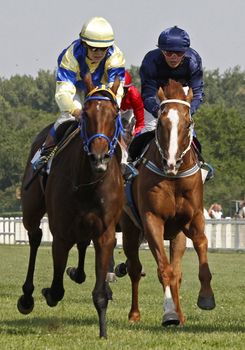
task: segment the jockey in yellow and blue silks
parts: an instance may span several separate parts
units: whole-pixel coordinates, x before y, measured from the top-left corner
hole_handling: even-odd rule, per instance
[[[175,26],[162,31],[158,39],[158,48],[151,51],[146,54],[143,60],[140,68],[141,88],[141,93],[144,104],[145,112],[145,126],[141,133],[155,129],[160,105],[157,95],[159,87],[163,87],[167,84],[169,79],[175,80],[181,83],[185,87],[190,87],[193,91],[193,98],[191,103],[190,112],[192,116],[195,113],[203,101],[204,91],[202,60],[198,53],[190,47],[190,37],[186,31]],[[207,179],[213,177],[213,169],[209,164],[205,163],[206,168],[208,168],[208,175]],[[201,150],[200,144],[195,137],[196,142],[194,146],[197,144],[200,152]]]
[[[35,164],[36,168],[40,167],[46,160],[51,148],[55,143],[55,133],[57,128],[65,121],[79,119],[82,111],[82,105],[80,97],[81,92],[85,90],[83,78],[87,72],[91,72],[93,84],[97,86],[104,84],[110,88],[113,84],[116,76],[119,76],[121,83],[117,92],[117,101],[119,106],[123,95],[123,87],[125,72],[125,62],[124,55],[114,43],[114,33],[112,28],[108,21],[101,17],[93,17],[86,22],[83,26],[80,34],[80,38],[76,40],[67,48],[62,51],[58,58],[58,65],[56,77],[56,89],[55,98],[61,113],[47,137],[41,151],[41,156]]]

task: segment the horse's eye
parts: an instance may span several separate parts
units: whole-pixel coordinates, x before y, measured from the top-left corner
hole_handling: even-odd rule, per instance
[[[192,120],[188,122],[186,126],[187,129],[190,129],[193,125],[194,124]]]

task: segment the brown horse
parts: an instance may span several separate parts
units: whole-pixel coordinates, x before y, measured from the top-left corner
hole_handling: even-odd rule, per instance
[[[203,187],[200,168],[196,162],[196,156],[191,147],[193,131],[193,123],[190,113],[190,103],[193,95],[191,89],[186,97],[182,85],[176,81],[170,80],[167,86],[159,91],[159,98],[161,102],[161,108],[155,132],[155,137],[151,142],[139,165],[139,174],[132,183],[132,195],[140,221],[139,225],[129,207],[125,206],[120,224],[123,232],[123,244],[125,253],[127,257],[127,267],[132,286],[132,302],[129,317],[130,322],[140,320],[140,313],[138,305],[138,286],[142,268],[139,258],[138,250],[141,237],[141,227],[157,264],[158,278],[163,287],[165,299],[162,325],[184,324],[184,316],[181,310],[179,295],[179,290],[182,276],[181,269],[181,259],[184,253],[186,237],[191,238],[199,259],[199,278],[201,285],[197,305],[203,309],[213,309],[215,305],[213,292],[210,285],[211,277],[207,259],[207,239],[204,233],[205,224],[203,213]],[[164,247],[163,240],[170,240],[170,264],[169,262]]]
[[[69,250],[77,243],[79,255],[78,268],[69,268],[67,272],[74,281],[81,283],[85,280],[84,265],[85,250],[92,239],[95,249],[96,281],[93,293],[93,301],[99,316],[100,337],[106,337],[106,313],[108,302],[111,297],[111,291],[106,281],[106,277],[115,242],[115,227],[121,214],[123,203],[123,180],[121,174],[119,153],[117,148],[121,130],[121,123],[115,96],[120,83],[117,78],[111,89],[101,88],[95,88],[92,83],[90,74],[85,79],[86,87],[89,92],[84,102],[84,107],[80,125],[80,133],[73,138],[66,148],[53,159],[44,194],[38,176],[30,186],[26,186],[33,174],[30,160],[44,140],[49,129],[47,128],[39,135],[33,145],[26,168],[23,180],[22,191],[23,223],[28,232],[30,247],[30,259],[26,279],[22,289],[24,294],[18,299],[18,308],[21,313],[26,314],[30,313],[34,306],[34,300],[32,296],[34,289],[33,281],[36,256],[42,237],[42,232],[39,227],[41,218],[47,212],[49,220],[49,224],[53,237],[52,249],[53,257],[53,280],[50,288],[43,288],[42,293],[50,307],[56,306],[64,295],[63,277],[67,262]]]

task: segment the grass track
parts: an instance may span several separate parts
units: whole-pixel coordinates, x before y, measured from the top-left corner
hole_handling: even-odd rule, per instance
[[[25,277],[29,252],[29,246],[8,246],[0,245],[0,252],[0,348],[4,350],[15,349],[89,350],[98,349],[122,350],[131,349],[137,350],[162,349],[180,350],[199,349],[216,349],[245,350],[245,254],[239,253],[209,253],[209,262],[213,277],[212,285],[215,293],[217,308],[212,311],[202,311],[196,306],[196,302],[199,288],[198,273],[198,262],[195,252],[188,250],[183,258],[183,269],[184,275],[181,290],[181,299],[183,311],[186,317],[185,327],[180,328],[172,327],[165,329],[161,325],[163,302],[163,292],[156,275],[156,266],[150,251],[141,251],[141,258],[147,276],[141,280],[140,289],[141,322],[134,324],[128,324],[127,317],[130,307],[131,291],[129,277],[124,277],[111,285],[114,299],[109,305],[107,314],[108,324],[108,340],[102,340],[98,338],[98,321],[97,314],[92,302],[91,293],[95,282],[94,273],[94,250],[89,248],[85,264],[87,279],[83,285],[76,285],[65,276],[64,281],[66,292],[64,299],[54,308],[49,308],[41,295],[41,288],[50,286],[52,275],[51,247],[40,247],[38,254],[35,278],[35,307],[32,313],[27,316],[22,315],[17,311],[16,304],[18,298],[21,294],[21,288]],[[116,249],[115,258],[117,263],[124,261],[124,255],[121,249]],[[72,248],[69,259],[69,265],[76,265],[76,250]]]

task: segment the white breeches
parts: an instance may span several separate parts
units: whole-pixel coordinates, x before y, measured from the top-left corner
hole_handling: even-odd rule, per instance
[[[157,118],[156,118],[150,113],[146,110],[144,110],[145,125],[143,129],[142,128],[141,133],[145,133],[145,132],[154,130],[156,128],[157,122]]]

